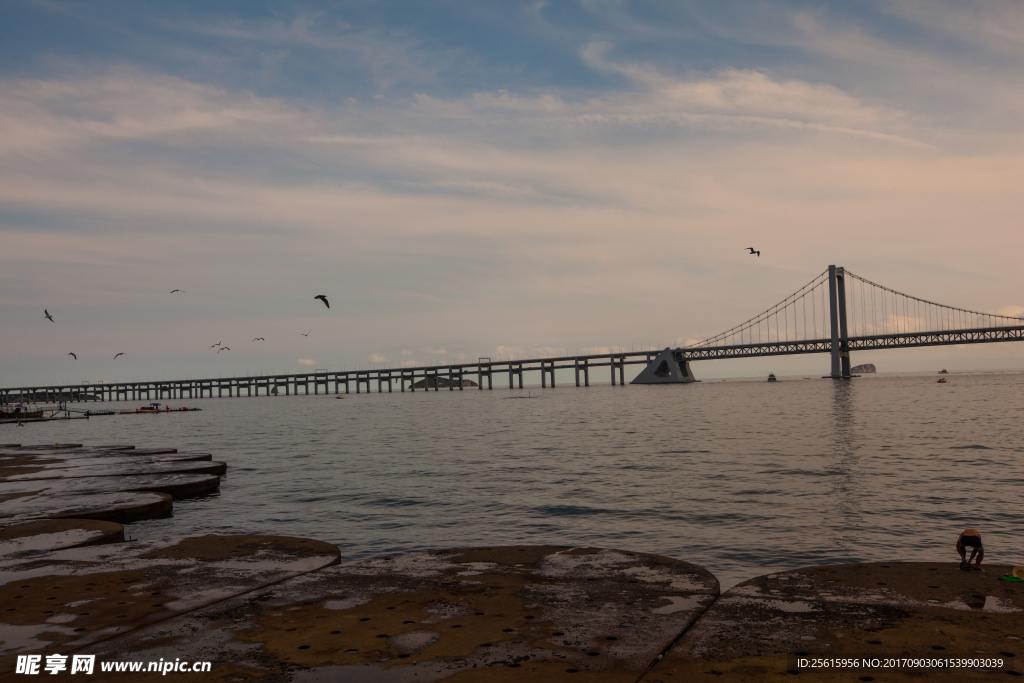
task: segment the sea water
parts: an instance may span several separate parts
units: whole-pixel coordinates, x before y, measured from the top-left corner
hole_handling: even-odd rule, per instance
[[[0,442],[109,444],[126,443],[209,452],[230,466],[218,493],[175,502],[173,517],[136,523],[125,530],[134,537],[253,533],[310,537],[338,544],[344,560],[423,549],[505,544],[549,544],[618,548],[664,555],[700,564],[716,574],[725,588],[758,574],[809,565],[880,560],[960,561],[953,546],[960,531],[971,526],[983,533],[987,563],[1024,564],[1024,401],[1024,372],[950,374],[942,385],[933,374],[878,375],[845,381],[804,377],[662,386],[607,386],[381,393],[205,399],[162,402],[203,408],[202,412],[115,416],[1,427]],[[121,409],[137,405],[118,401],[100,406]]]

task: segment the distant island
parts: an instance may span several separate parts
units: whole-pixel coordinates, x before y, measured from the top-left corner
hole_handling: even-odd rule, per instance
[[[438,376],[436,377],[432,376],[413,384],[414,388],[448,388],[450,383],[448,377]],[[475,387],[479,386],[476,382],[466,379],[461,379],[461,387]],[[451,386],[459,387],[459,380],[455,379],[451,381]]]
[[[851,368],[851,374],[861,374],[876,373],[876,368],[874,364],[869,363],[863,364]]]

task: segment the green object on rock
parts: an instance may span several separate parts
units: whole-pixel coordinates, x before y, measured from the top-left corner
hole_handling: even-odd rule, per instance
[[[1024,579],[1015,576],[1009,575],[999,577],[999,580],[1006,581],[1016,582],[1020,582],[1024,581]]]

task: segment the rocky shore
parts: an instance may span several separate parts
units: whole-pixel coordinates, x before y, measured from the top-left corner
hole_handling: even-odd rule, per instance
[[[93,680],[150,680],[164,667],[205,666],[191,678],[216,681],[619,681],[626,682],[807,680],[824,681],[988,680],[1020,675],[1024,650],[1024,582],[1002,581],[1010,567],[989,565],[983,573],[959,572],[957,563],[869,563],[799,568],[752,578],[720,594],[718,580],[704,568],[677,559],[624,550],[562,546],[492,546],[415,552],[341,563],[338,547],[313,539],[258,535],[126,540],[123,523],[166,512],[175,499],[209,489],[227,466],[207,454],[113,446],[90,449],[75,445],[0,449],[0,675],[16,676],[34,665],[42,675],[48,662],[67,676],[75,656],[94,663]]]

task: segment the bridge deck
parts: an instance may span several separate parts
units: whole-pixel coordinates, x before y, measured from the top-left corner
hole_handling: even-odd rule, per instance
[[[1024,341],[1024,325],[1015,326],[863,336],[848,337],[846,341],[849,351],[937,346],[1014,341]],[[780,341],[734,345],[683,348],[676,351],[678,359],[688,361],[817,353],[831,353],[831,339],[808,340]]]
[[[659,354],[654,350],[458,364],[440,366],[265,375],[166,381],[117,382],[108,384],[39,386],[0,388],[0,404],[27,400],[68,401],[176,399],[229,396],[251,396],[298,393],[317,394],[322,386],[325,393],[350,393],[353,384],[357,393],[375,383],[378,392],[393,391],[395,383],[400,391],[413,390],[464,389],[463,379],[476,379],[480,389],[493,387],[494,375],[506,375],[510,389],[517,382],[522,389],[524,373],[540,372],[541,387],[555,386],[555,370],[575,370],[577,386],[589,386],[591,370],[608,367],[611,384],[625,384],[625,365],[649,364]],[[846,349],[853,351],[1018,341],[1024,341],[1023,325],[849,337],[842,342]],[[688,361],[824,353],[831,353],[831,339],[811,339],[716,346],[679,348],[675,350],[678,361]]]

